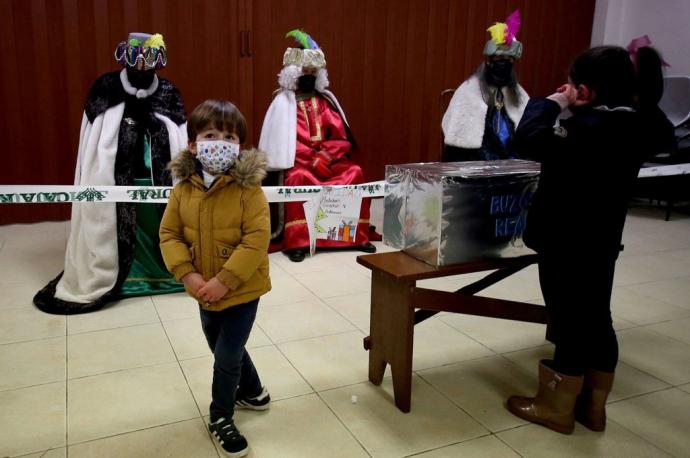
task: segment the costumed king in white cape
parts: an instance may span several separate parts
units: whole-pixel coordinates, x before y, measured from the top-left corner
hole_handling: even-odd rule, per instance
[[[186,116],[180,93],[170,81],[158,77],[154,71],[167,65],[167,54],[162,35],[134,33],[116,47],[115,58],[124,68],[120,71],[105,74],[98,78],[90,90],[83,115],[75,174],[75,185],[102,186],[169,186],[173,183],[166,165],[187,145]],[[183,287],[166,271],[158,247],[158,229],[164,205],[155,204],[105,203],[72,203],[71,232],[68,240],[63,271],[34,296],[34,303],[40,310],[56,314],[75,314],[97,310],[107,303],[122,298],[182,291]]]
[[[528,94],[517,82],[513,65],[522,55],[522,44],[515,38],[520,28],[520,13],[516,10],[507,18],[506,23],[497,23],[487,29],[491,34],[491,38],[487,41],[483,52],[485,59],[476,72],[456,90],[442,119],[442,126],[444,137],[443,162],[509,159],[516,158],[512,140],[529,98]]]

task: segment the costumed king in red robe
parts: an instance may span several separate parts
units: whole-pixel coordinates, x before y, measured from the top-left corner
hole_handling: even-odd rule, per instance
[[[284,186],[301,186],[344,185],[364,183],[363,169],[348,158],[354,144],[347,120],[335,95],[327,89],[329,84],[324,53],[310,36],[300,30],[293,30],[285,36],[294,36],[301,48],[289,48],[284,52],[283,63],[284,67],[278,75],[279,89],[266,114],[261,133],[259,147],[267,153],[269,170],[285,170]],[[285,222],[283,249],[292,261],[301,262],[309,248],[309,235],[302,202],[286,202],[285,207]],[[353,248],[368,252],[375,252],[376,248],[369,242],[369,199],[363,199],[354,242],[317,239],[317,248]]]

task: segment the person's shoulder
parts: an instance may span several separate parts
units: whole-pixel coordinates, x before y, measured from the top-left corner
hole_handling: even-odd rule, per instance
[[[95,118],[104,113],[107,109],[124,101],[125,93],[120,78],[120,71],[116,71],[102,74],[95,80],[90,89],[84,109],[86,115],[89,121],[93,122]]]

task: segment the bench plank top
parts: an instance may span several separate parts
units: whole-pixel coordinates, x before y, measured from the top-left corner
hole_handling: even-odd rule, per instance
[[[387,274],[399,281],[408,282],[418,280],[476,272],[526,265],[536,262],[537,255],[527,255],[509,258],[501,258],[435,267],[425,263],[401,251],[389,252],[363,255],[357,256],[357,262],[367,268]]]

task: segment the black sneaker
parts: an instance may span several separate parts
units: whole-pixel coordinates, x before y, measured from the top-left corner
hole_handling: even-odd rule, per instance
[[[266,388],[267,387],[262,387],[262,392],[258,396],[251,398],[248,397],[238,398],[235,403],[235,410],[247,409],[260,411],[269,409],[270,403],[270,396]]]
[[[218,442],[228,457],[237,458],[243,457],[247,455],[249,451],[248,444],[244,436],[242,436],[236,427],[232,419],[227,419],[223,417],[216,421],[208,425],[209,431]]]

